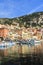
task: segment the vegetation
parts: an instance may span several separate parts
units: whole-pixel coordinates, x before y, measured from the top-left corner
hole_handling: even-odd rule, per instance
[[[43,12],[35,12],[37,13],[28,14],[30,15],[25,15],[20,17],[14,18],[8,19],[10,18],[0,18],[0,24],[9,24],[10,25],[14,23],[15,22],[19,23],[21,27],[22,26],[29,27],[30,25],[33,26],[38,26],[36,25],[40,26],[43,25],[43,22],[39,22],[39,18],[41,18],[42,19],[42,21],[43,21],[43,19],[43,18],[42,18],[41,17],[42,14],[43,16]]]

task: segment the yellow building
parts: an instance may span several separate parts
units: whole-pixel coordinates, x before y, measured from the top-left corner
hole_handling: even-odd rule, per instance
[[[22,31],[22,39],[26,39],[25,40],[32,38],[32,33],[28,31],[26,32]]]

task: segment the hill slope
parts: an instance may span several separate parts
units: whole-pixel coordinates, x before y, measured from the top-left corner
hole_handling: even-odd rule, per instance
[[[43,25],[43,12],[36,12],[28,15],[26,15],[19,17],[10,19],[8,18],[0,18],[0,24],[9,24],[10,25],[14,23],[15,22],[20,24],[20,26],[24,26],[27,27],[31,25],[33,26],[40,25],[38,26]]]

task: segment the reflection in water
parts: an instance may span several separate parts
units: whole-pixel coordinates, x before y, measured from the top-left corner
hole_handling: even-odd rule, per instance
[[[12,59],[2,63],[1,65],[43,65],[43,61],[41,56],[40,58],[41,55],[35,55],[37,56],[33,55],[31,55],[27,57],[22,57],[15,59],[17,60]]]

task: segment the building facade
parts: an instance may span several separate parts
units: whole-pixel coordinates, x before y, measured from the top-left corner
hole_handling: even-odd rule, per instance
[[[0,37],[5,38],[8,36],[8,29],[6,28],[0,28]]]

